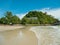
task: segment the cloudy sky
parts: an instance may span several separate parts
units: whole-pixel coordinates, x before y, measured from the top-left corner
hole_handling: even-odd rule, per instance
[[[0,17],[4,16],[4,14],[6,11],[10,11],[14,13],[12,14],[15,14],[21,18],[27,13],[32,10],[34,10],[46,12],[49,14],[50,14],[56,18],[60,19],[60,0],[0,0]]]

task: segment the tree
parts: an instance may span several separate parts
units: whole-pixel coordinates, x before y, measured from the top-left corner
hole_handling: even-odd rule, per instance
[[[26,25],[27,21],[26,17],[25,19],[24,17],[21,21],[21,24]]]
[[[12,14],[12,12],[8,12],[10,11],[6,12],[4,17],[2,17],[0,22],[3,24],[20,24],[20,18],[15,15]]]
[[[15,15],[14,15],[11,20],[13,24],[20,24],[20,18]]]
[[[45,25],[46,24],[52,24],[58,21],[58,19],[57,19],[52,16],[47,14],[46,12],[44,13],[40,11],[29,11],[31,12],[27,12],[29,13],[25,15],[22,20],[22,23],[29,24],[39,24],[37,23]],[[33,17],[37,17],[37,20],[32,19],[32,20],[28,18],[32,18]]]
[[[2,24],[6,24],[6,18],[4,17],[3,16],[0,20],[1,25]]]
[[[13,15],[12,12],[7,11],[5,14],[5,16],[7,23],[5,24],[12,24],[12,19]]]

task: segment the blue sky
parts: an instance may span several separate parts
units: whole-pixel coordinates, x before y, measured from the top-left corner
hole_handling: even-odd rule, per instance
[[[60,9],[60,0],[0,0],[0,17],[3,16],[3,15],[6,11],[10,11],[13,12],[13,14],[17,14],[18,16],[22,16],[23,14],[26,14],[28,12],[32,10],[43,10],[44,9],[44,11],[48,11],[49,12],[50,11],[51,12],[51,10],[55,10],[56,9],[56,10],[59,10]],[[50,8],[48,9],[48,8]],[[47,9],[47,10],[46,10]],[[48,10],[49,10],[49,11]]]

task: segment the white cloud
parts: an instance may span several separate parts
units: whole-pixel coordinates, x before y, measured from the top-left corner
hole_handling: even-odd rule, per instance
[[[21,19],[28,13],[22,13],[20,14],[15,14]]]
[[[60,21],[60,8],[53,9],[47,8],[45,8],[39,11],[46,12],[48,13],[46,14],[49,14],[55,17],[56,19],[57,17]]]

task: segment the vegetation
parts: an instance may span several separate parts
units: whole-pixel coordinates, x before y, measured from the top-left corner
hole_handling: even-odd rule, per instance
[[[0,19],[0,23],[3,24],[20,24],[20,18],[15,15],[12,14],[12,12],[6,12],[5,16]]]
[[[40,11],[41,12],[37,11],[29,11],[31,12],[27,12],[29,13],[25,15],[22,19],[21,21],[20,18],[15,15],[12,14],[12,12],[6,12],[3,18],[2,16],[0,19],[0,24],[11,24],[9,25],[14,24],[21,24],[25,25],[26,24],[30,24],[35,25],[33,24],[38,25],[47,25],[45,24],[51,25],[57,22],[59,22],[59,20],[50,15],[49,16],[46,12],[44,13]]]
[[[22,20],[22,24],[40,24],[40,25],[44,24],[42,25],[50,24],[54,24],[54,23],[59,21],[60,20],[56,19],[50,15],[49,16],[46,12],[44,13],[40,11],[41,12],[37,11],[30,11],[27,15],[26,13],[26,17],[25,15]],[[24,22],[25,23],[23,23],[23,22]]]

